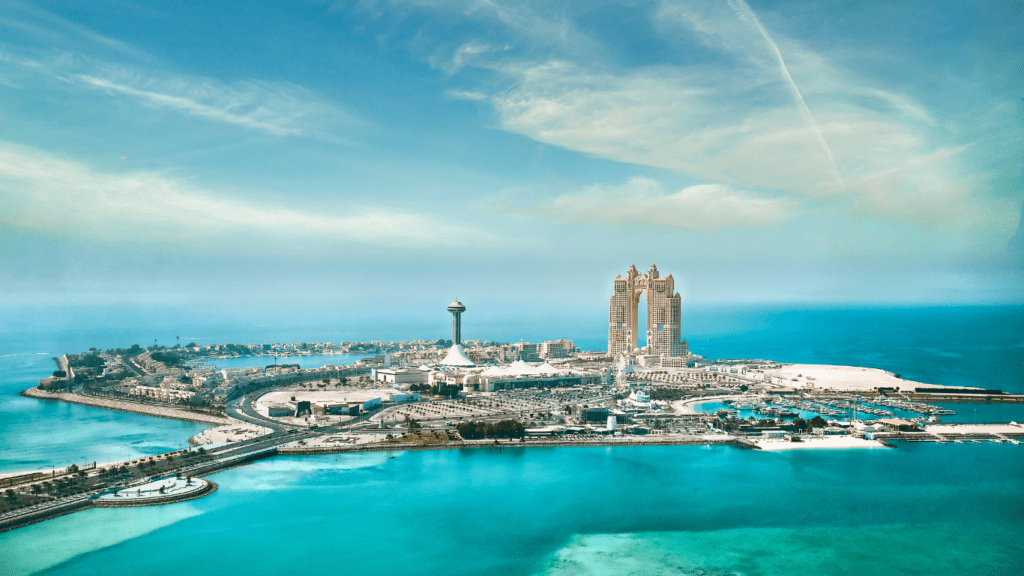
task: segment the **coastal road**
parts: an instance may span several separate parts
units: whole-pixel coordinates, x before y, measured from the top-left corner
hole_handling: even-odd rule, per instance
[[[123,366],[128,370],[134,373],[136,376],[141,378],[144,374],[139,370],[131,360],[131,359],[127,362],[120,356],[113,357]]]
[[[236,399],[225,405],[225,411],[229,416],[242,421],[252,423],[272,429],[276,432],[297,429],[298,427],[285,424],[276,420],[269,418],[263,416],[256,411],[252,404],[252,398],[248,395],[244,395]]]

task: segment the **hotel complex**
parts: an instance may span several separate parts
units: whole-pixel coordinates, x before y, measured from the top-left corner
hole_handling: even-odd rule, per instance
[[[674,280],[671,274],[661,279],[656,266],[652,265],[646,274],[638,273],[635,265],[631,265],[625,278],[618,274],[614,282],[614,293],[610,300],[608,353],[612,355],[641,353],[663,357],[688,356],[688,343],[681,339],[681,296],[674,289]],[[645,295],[647,305],[646,350],[641,350],[639,345],[638,308],[641,295]]]

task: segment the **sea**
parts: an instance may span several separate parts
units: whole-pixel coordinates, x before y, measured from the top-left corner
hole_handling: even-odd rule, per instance
[[[0,534],[0,574],[323,574],[560,575],[627,574],[763,575],[809,572],[836,574],[1024,574],[1024,445],[905,443],[890,449],[805,450],[762,452],[727,446],[548,448],[497,448],[272,458],[211,476],[220,490],[202,499],[161,507],[89,510]],[[62,353],[177,340],[212,343],[368,340],[384,338],[445,338],[449,320],[442,318],[435,333],[421,326],[394,325],[365,335],[366,324],[313,327],[253,322],[206,324],[196,317],[181,323],[161,312],[67,327],[52,318],[0,312],[5,328],[0,335],[0,473],[115,460],[181,448],[202,425],[20,397],[16,394],[56,369],[52,358]],[[710,358],[741,358],[866,366],[888,370],[914,381],[1024,392],[1024,307],[810,308],[758,306],[709,306],[687,310],[682,321],[692,351]],[[515,319],[474,324],[463,318],[466,337],[506,341],[570,338],[586,350],[605,346],[601,319]],[[1024,420],[1024,412],[1014,405],[949,404],[963,421]],[[356,358],[303,356],[303,365],[343,364]]]

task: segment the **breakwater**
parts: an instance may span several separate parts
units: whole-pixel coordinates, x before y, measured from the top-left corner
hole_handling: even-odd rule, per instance
[[[129,500],[106,500],[98,498],[97,494],[81,495],[65,501],[40,505],[13,515],[6,515],[0,519],[0,533],[12,530],[91,508],[112,508],[154,506],[182,502],[203,497],[218,490],[218,484],[208,480],[203,480],[206,484],[202,489],[182,494],[174,494],[158,497]]]
[[[98,499],[92,500],[92,507],[103,508],[116,508],[150,506],[161,505],[186,501],[200,498],[218,490],[218,484],[208,480],[202,480],[207,484],[198,490],[182,494],[173,494],[159,497],[132,499],[115,500],[109,499]]]
[[[42,400],[51,400],[124,412],[169,419],[216,425],[223,425],[231,423],[230,419],[209,414],[181,409],[143,404],[135,402],[83,395],[70,392],[49,392],[33,387],[20,392],[19,395]]]

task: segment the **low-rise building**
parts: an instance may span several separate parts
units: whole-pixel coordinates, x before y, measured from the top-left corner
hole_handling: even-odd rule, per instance
[[[406,385],[428,383],[429,372],[417,369],[405,369],[379,368],[371,370],[371,376],[376,381],[399,385],[406,384]]]
[[[540,357],[545,359],[558,358],[568,358],[573,357],[578,350],[572,340],[561,339],[552,341],[546,341],[537,345],[537,353]]]
[[[500,346],[497,352],[498,359],[502,362],[513,362],[517,361],[532,362],[540,361],[540,357],[538,353],[538,345],[527,342],[517,342],[519,343],[508,344]]]

